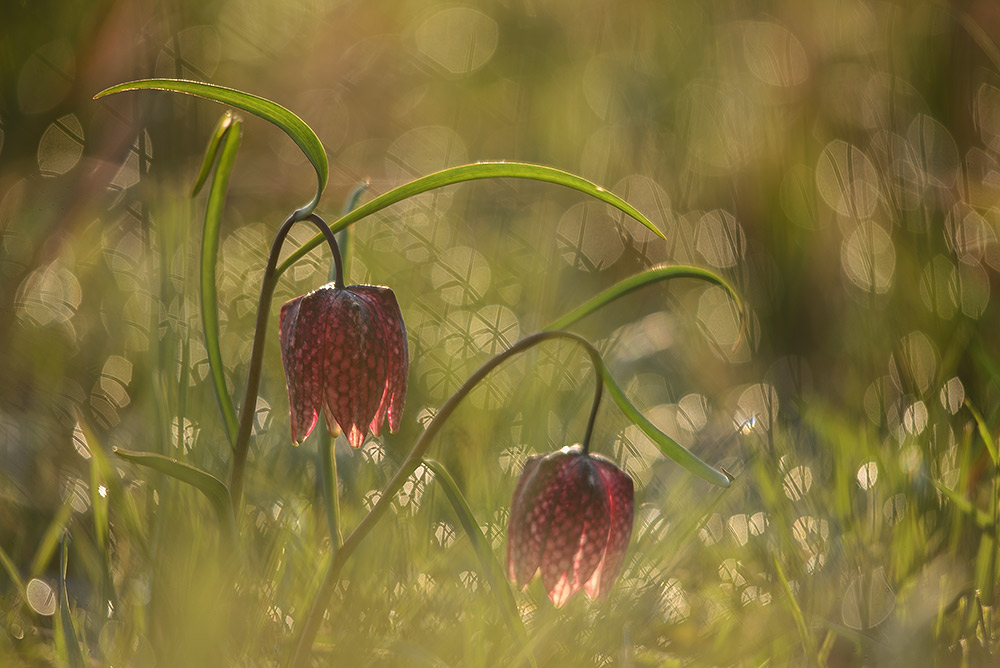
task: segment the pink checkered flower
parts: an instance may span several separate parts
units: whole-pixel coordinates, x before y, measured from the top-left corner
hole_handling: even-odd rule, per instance
[[[519,586],[526,587],[539,569],[550,598],[558,608],[583,587],[591,599],[606,596],[622,568],[633,525],[633,483],[630,477],[608,459],[586,453],[579,444],[544,455],[532,456],[526,463],[513,497],[507,531],[507,566],[509,577]]]
[[[330,428],[335,420],[353,447],[360,448],[370,429],[377,437],[387,416],[391,432],[398,428],[406,394],[408,365],[408,347],[405,327],[397,301],[392,291],[387,287],[356,285],[339,288],[331,282],[305,295],[293,299],[282,306],[279,323],[281,349],[289,398],[292,440],[299,444],[312,432],[322,408]]]

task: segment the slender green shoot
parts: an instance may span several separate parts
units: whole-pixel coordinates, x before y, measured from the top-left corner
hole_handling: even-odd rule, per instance
[[[239,427],[236,411],[226,382],[220,344],[219,309],[216,284],[216,273],[220,232],[226,195],[237,152],[241,142],[242,122],[238,119],[228,124],[218,142],[214,137],[208,151],[215,149],[219,152],[218,163],[208,196],[202,242],[200,268],[201,310],[205,343],[213,386],[231,448],[235,448]],[[209,162],[208,153],[205,162]]]

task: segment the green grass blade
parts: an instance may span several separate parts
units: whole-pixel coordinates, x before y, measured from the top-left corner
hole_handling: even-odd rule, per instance
[[[331,225],[332,232],[337,232],[374,213],[411,197],[439,188],[468,181],[498,178],[513,178],[540,181],[568,187],[607,203],[633,218],[664,239],[664,236],[653,223],[634,207],[621,198],[605,189],[583,178],[555,168],[525,163],[495,162],[483,162],[450,168],[419,178],[377,197],[343,216]],[[322,233],[317,235],[294,252],[278,267],[277,276],[282,273],[323,241]]]
[[[976,423],[978,432],[985,444],[994,466],[998,465],[998,455],[997,446],[990,430],[982,416],[979,412],[968,399],[963,402],[972,415]]]
[[[60,564],[59,595],[59,610],[57,634],[66,653],[67,665],[71,668],[85,668],[87,664],[84,658],[84,654],[79,641],[71,611],[66,584],[66,580],[68,556],[68,537],[63,536]]]
[[[137,507],[132,497],[126,489],[117,473],[113,468],[97,435],[81,412],[77,412],[77,419],[93,461],[96,465],[102,480],[107,487],[107,500],[109,508],[114,508],[121,516],[124,528],[133,536],[143,536],[145,529]]]
[[[51,560],[70,521],[73,514],[72,495],[68,495],[61,505],[56,514],[43,535],[30,566],[30,578],[42,576]]]
[[[656,282],[677,278],[695,278],[719,285],[725,289],[736,304],[741,317],[741,322],[745,322],[745,307],[742,299],[730,283],[714,272],[699,267],[683,265],[655,267],[620,281],[546,327],[547,330],[564,329],[611,302],[638,289]]]
[[[235,537],[235,519],[228,488],[223,482],[214,476],[196,467],[159,454],[133,451],[116,448],[112,452],[124,459],[153,469],[194,487],[205,495],[217,515],[221,525],[230,533],[230,537]]]
[[[227,110],[220,119],[210,137],[199,173],[193,186],[191,196],[193,197],[197,195],[206,181],[219,152],[219,147],[223,138],[226,134],[234,121],[234,116],[231,111]]]
[[[329,167],[325,149],[314,131],[296,115],[284,107],[268,99],[233,89],[206,83],[176,79],[145,79],[115,85],[98,93],[94,99],[119,92],[145,89],[169,91],[197,96],[237,108],[269,121],[285,132],[301,149],[315,169],[318,185],[313,199],[305,206],[295,212],[296,219],[303,219],[315,209],[326,185],[329,173]]]
[[[92,456],[90,462],[90,501],[95,534],[94,539],[102,557],[107,562],[109,558],[109,514],[107,494],[107,490],[98,460]]]
[[[216,269],[223,212],[229,181],[241,141],[242,123],[237,119],[224,133],[219,150],[220,155],[206,206],[205,223],[202,238],[200,271],[201,307],[205,341],[213,387],[229,440],[230,447],[235,447],[239,426],[237,414],[227,387],[221,353],[216,278]]]
[[[810,631],[809,626],[798,603],[795,595],[782,568],[779,555],[773,553],[772,561],[777,575],[800,637],[806,657],[818,656],[818,650],[815,639]]]
[[[343,275],[346,281],[350,283],[351,268],[354,246],[354,236],[349,228],[344,228],[335,235],[341,252],[343,269]],[[343,212],[344,216],[357,207],[363,193],[367,191],[369,183],[365,182],[353,191],[346,202]],[[336,276],[336,264],[332,257],[328,274],[328,281],[333,282]]]
[[[17,590],[22,601],[27,601],[26,586],[18,571],[16,566],[4,549],[0,545],[0,563]]]
[[[963,514],[969,516],[978,528],[982,531],[989,534],[995,535],[996,531],[992,519],[989,514],[975,507],[968,499],[936,480],[931,480],[936,489],[944,496],[953,503],[956,509]]]
[[[522,647],[527,650],[529,643],[513,594],[503,570],[496,560],[490,544],[482,532],[469,505],[457,484],[444,465],[434,460],[424,458],[423,463],[434,472],[435,478],[441,485],[472,545],[479,559],[483,572],[489,583],[506,622]],[[529,649],[527,656],[530,663],[537,668],[535,660]]]

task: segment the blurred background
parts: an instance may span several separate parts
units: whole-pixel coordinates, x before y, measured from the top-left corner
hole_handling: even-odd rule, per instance
[[[207,140],[224,107],[160,91],[91,99],[114,83],[151,76],[199,79],[252,92],[286,105],[315,129],[328,151],[332,174],[318,212],[333,221],[359,185],[370,183],[366,198],[447,166],[496,159],[537,162],[579,174],[626,198],[663,230],[666,242],[599,202],[551,185],[490,180],[450,187],[401,203],[352,227],[351,280],[392,286],[410,332],[410,387],[402,430],[355,451],[337,443],[345,526],[356,524],[436,408],[484,360],[627,276],[660,263],[696,264],[723,273],[745,297],[752,311],[748,336],[740,338],[737,313],[721,289],[686,280],[644,288],[574,327],[597,344],[630,397],[664,432],[737,478],[729,490],[714,489],[673,464],[607,401],[598,420],[594,449],[621,464],[636,480],[636,525],[624,573],[607,601],[591,604],[581,596],[555,611],[538,582],[515,596],[540,666],[835,665],[988,662],[996,648],[996,426],[1000,411],[999,311],[991,299],[1000,264],[1000,11],[993,1],[538,2],[119,0],[75,2],[4,0],[0,47],[0,538],[6,575],[0,578],[0,655],[5,665],[58,665],[65,652],[55,640],[60,535],[69,528],[68,598],[80,640],[94,665],[277,665],[286,660],[330,549],[317,483],[315,437],[293,449],[273,315],[241,524],[249,550],[235,591],[222,585],[229,570],[209,505],[190,488],[112,457],[112,446],[167,454],[226,478],[230,453],[210,385],[199,314],[197,270],[205,196],[189,197]],[[429,471],[420,468],[388,516],[348,564],[315,647],[321,665],[493,666],[521,661],[470,545]],[[550,344],[511,362],[471,396],[429,452],[450,466],[499,558],[512,488],[526,456],[580,441],[591,396],[590,364],[574,347]],[[242,397],[260,282],[272,236],[289,212],[309,200],[316,177],[295,144],[265,121],[247,117],[223,225],[218,275],[224,360],[232,394]],[[272,308],[325,282],[330,260],[321,247],[283,276]],[[94,449],[112,458],[114,485],[92,478]],[[293,230],[285,254],[314,234],[304,225]],[[92,503],[107,497],[107,541]]]

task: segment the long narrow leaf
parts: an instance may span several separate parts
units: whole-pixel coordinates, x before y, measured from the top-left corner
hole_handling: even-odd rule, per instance
[[[646,271],[619,282],[547,326],[546,331],[563,329],[611,302],[641,287],[658,281],[682,277],[698,278],[723,286],[736,303],[741,314],[741,320],[745,320],[743,303],[737,292],[721,277],[708,270],[689,266],[665,266]],[[602,378],[610,396],[622,412],[654,442],[663,454],[669,457],[695,475],[713,484],[728,488],[730,482],[729,476],[706,463],[656,427],[632,404],[611,374],[607,366],[602,362]]]
[[[110,516],[110,488],[108,480],[108,468],[101,452],[98,456],[92,455],[90,461],[90,493],[91,509],[94,528],[94,541],[98,558],[92,562],[93,569],[99,573],[99,578],[102,599],[110,601],[112,605],[118,605],[118,599],[111,570],[112,568]],[[76,546],[81,547],[79,539]]]
[[[340,248],[343,267],[343,275],[346,281],[350,281],[351,267],[354,251],[354,237],[350,228],[345,228],[336,233],[336,240]],[[355,189],[349,197],[343,210],[345,216],[357,207],[363,193],[367,191],[370,183],[366,182]],[[329,282],[335,281],[336,273],[336,265],[332,257],[328,277]]]
[[[992,463],[996,466],[998,462],[998,454],[996,442],[994,440],[991,431],[982,416],[979,412],[967,398],[964,403],[972,415],[976,423],[978,432],[986,447],[991,458]]]
[[[26,586],[18,571],[16,566],[13,561],[0,545],[0,564],[18,591],[22,601],[27,601]]]
[[[73,498],[70,493],[63,502],[43,535],[30,566],[30,577],[35,578],[43,574],[59,546],[61,538],[65,532],[73,513]]]
[[[59,596],[58,636],[61,640],[66,653],[67,663],[70,668],[85,668],[86,663],[77,633],[71,611],[66,583],[68,555],[68,536],[63,537],[60,563]]]
[[[90,498],[95,534],[94,539],[101,556],[107,564],[109,561],[109,538],[110,534],[107,490],[98,460],[92,456],[90,463]]]
[[[235,519],[228,488],[223,482],[214,476],[196,467],[159,454],[133,451],[115,448],[114,453],[122,458],[158,471],[192,486],[204,494],[215,511],[222,526],[230,533],[230,537],[235,537]]]
[[[434,472],[436,482],[440,483],[479,559],[484,575],[490,583],[491,588],[508,626],[526,652],[528,659],[532,666],[538,666],[529,648],[529,641],[508,582],[501,567],[495,558],[490,544],[482,532],[469,505],[457,484],[444,465],[435,460],[424,458],[423,463]]]
[[[931,481],[938,491],[952,502],[958,511],[969,516],[979,529],[984,532],[992,535],[996,535],[996,529],[989,514],[977,508],[966,498],[945,485],[939,481],[931,479]]]
[[[231,111],[227,110],[222,116],[216,126],[211,136],[204,156],[203,161],[191,193],[192,197],[197,195],[206,181],[213,165],[219,153],[219,147],[223,138],[226,134],[232,124],[235,117]]]
[[[133,498],[124,487],[120,478],[112,467],[99,438],[84,415],[79,410],[76,414],[78,423],[85,439],[92,461],[97,467],[103,482],[107,487],[107,499],[110,507],[114,507],[121,516],[124,527],[133,536],[142,536],[145,532],[145,528]]]
[[[662,234],[651,221],[629,203],[605,189],[583,178],[555,168],[525,163],[493,162],[483,162],[449,168],[414,180],[377,197],[343,216],[331,225],[332,231],[337,232],[374,213],[406,199],[432,190],[459,183],[476,180],[499,178],[512,178],[532,180],[565,186],[605,202],[638,221],[663,239]],[[278,267],[277,276],[282,273],[323,241],[323,234],[318,234],[293,253]]]
[[[206,206],[205,223],[202,238],[202,248],[200,268],[201,306],[204,334],[210,372],[216,397],[231,447],[235,447],[239,425],[236,411],[227,387],[221,353],[218,305],[216,283],[216,271],[220,232],[227,189],[241,139],[242,123],[236,119],[227,130],[218,147],[220,155]]]
[[[801,640],[807,656],[815,656],[818,652],[814,636],[809,630],[809,626],[798,603],[795,593],[791,588],[778,555],[774,554],[771,559],[776,572]]]
[[[176,79],[145,79],[119,84],[108,88],[95,95],[95,99],[118,92],[146,89],[169,91],[197,96],[237,108],[269,121],[285,132],[301,149],[315,169],[318,185],[313,199],[294,214],[297,219],[303,219],[314,210],[327,183],[329,168],[325,150],[317,135],[302,119],[284,107],[270,100],[238,90],[201,82]]]
[[[736,305],[741,317],[741,322],[745,322],[745,306],[738,292],[723,278],[710,270],[694,266],[681,265],[658,266],[622,280],[589,300],[572,311],[547,326],[547,330],[565,329],[591,313],[629,293],[656,282],[677,278],[695,278],[719,285],[724,288]]]
[[[713,484],[723,487],[729,487],[731,480],[728,475],[706,463],[660,430],[647,419],[630,401],[610,373],[606,365],[602,365],[602,377],[609,395],[624,415],[655,443],[662,453],[672,459],[693,474]]]

